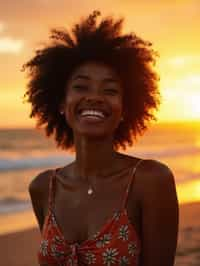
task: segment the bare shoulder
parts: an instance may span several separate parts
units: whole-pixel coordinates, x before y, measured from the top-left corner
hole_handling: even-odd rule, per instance
[[[45,192],[47,188],[49,185],[50,177],[52,174],[53,170],[49,169],[44,171],[43,171],[36,175],[29,184],[28,188],[30,192],[41,193]]]
[[[48,206],[49,181],[53,171],[51,170],[45,170],[34,177],[32,181],[30,183],[28,187],[28,189],[30,196],[31,201],[33,209],[34,212],[40,228],[40,231],[42,231],[42,228],[44,223],[44,219],[47,212]]]
[[[164,189],[165,185],[173,185],[174,187],[175,183],[174,176],[172,171],[165,163],[155,160],[151,159],[148,159],[141,161],[136,170],[136,174],[137,184],[141,196],[143,201],[148,194],[148,190],[149,192],[153,190],[155,191],[153,192],[157,191],[157,193],[162,193],[162,188]]]
[[[172,172],[168,166],[164,163],[160,161],[151,159],[144,159],[142,163],[141,161],[141,165],[144,167],[141,167],[144,172],[145,173],[156,177],[157,176],[166,176],[170,174],[171,176]]]
[[[136,172],[137,184],[139,191],[142,214],[142,241],[143,245],[142,260],[142,265],[149,266],[157,265],[168,266],[173,265],[176,251],[178,230],[179,215],[177,193],[176,194],[175,178],[170,168],[164,163],[154,160],[148,160],[143,161],[139,166]]]

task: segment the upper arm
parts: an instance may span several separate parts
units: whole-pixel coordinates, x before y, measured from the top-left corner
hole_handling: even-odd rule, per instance
[[[32,205],[34,213],[36,217],[40,230],[41,233],[43,225],[44,222],[45,212],[44,210],[48,200],[48,192],[49,174],[49,170],[47,170],[37,175],[30,183],[28,187],[28,189]]]
[[[144,173],[145,179],[143,183],[143,193],[141,201],[142,213],[142,238],[141,261],[141,266],[173,266],[176,252],[178,231],[179,215],[178,201],[177,196],[174,177],[170,169],[165,165],[153,160],[147,160],[146,170],[148,167],[148,173]]]

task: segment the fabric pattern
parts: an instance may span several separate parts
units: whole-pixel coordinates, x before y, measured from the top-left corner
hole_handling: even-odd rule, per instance
[[[74,266],[91,265],[120,266],[125,266],[129,265],[134,266],[139,266],[139,258],[141,250],[141,243],[136,231],[129,219],[126,207],[127,200],[130,188],[137,166],[143,160],[139,160],[133,169],[133,173],[130,177],[120,210],[116,210],[110,218],[105,223],[99,231],[89,239],[86,240],[79,244],[78,242],[70,243],[64,237],[61,229],[58,224],[52,207],[53,201],[53,194],[55,175],[53,174],[50,181],[49,192],[49,206],[47,215],[46,215],[42,232],[42,238],[39,247],[38,254],[38,260],[39,264],[46,264],[49,266]]]

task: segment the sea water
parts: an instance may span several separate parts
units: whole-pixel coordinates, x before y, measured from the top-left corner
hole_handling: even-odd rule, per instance
[[[28,192],[28,186],[31,181],[36,175],[45,170],[66,165],[74,160],[74,155],[57,148],[55,143],[52,138],[46,138],[42,130],[30,129],[0,129],[0,215],[22,211],[31,208],[30,198]],[[137,141],[130,147],[126,151],[120,150],[120,152],[141,158],[157,160],[167,165],[172,170],[177,185],[188,184],[193,181],[198,183],[200,176],[200,123],[158,123],[150,126],[148,130],[143,135],[138,137]],[[200,200],[200,192],[199,197]]]

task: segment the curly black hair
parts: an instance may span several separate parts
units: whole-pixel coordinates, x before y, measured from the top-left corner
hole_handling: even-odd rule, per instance
[[[74,145],[73,132],[67,123],[64,116],[60,114],[60,105],[66,94],[66,83],[75,68],[81,64],[88,61],[95,61],[105,63],[113,68],[119,76],[123,85],[123,121],[115,131],[113,146],[117,151],[120,147],[125,150],[127,146],[131,146],[138,135],[141,135],[147,128],[147,124],[152,120],[156,120],[154,112],[158,107],[160,103],[160,95],[158,87],[159,77],[154,68],[158,53],[151,48],[152,43],[143,40],[134,33],[126,34],[121,33],[124,19],[121,18],[115,21],[111,16],[104,18],[97,26],[97,17],[101,15],[100,11],[95,11],[87,17],[81,20],[80,23],[73,26],[70,33],[65,29],[52,28],[50,38],[51,42],[41,49],[35,50],[35,56],[23,65],[22,71],[29,69],[28,76],[29,80],[24,97],[27,102],[30,102],[32,107],[30,117],[37,117],[36,129],[43,125],[47,137],[53,135],[58,147],[74,151]]]

